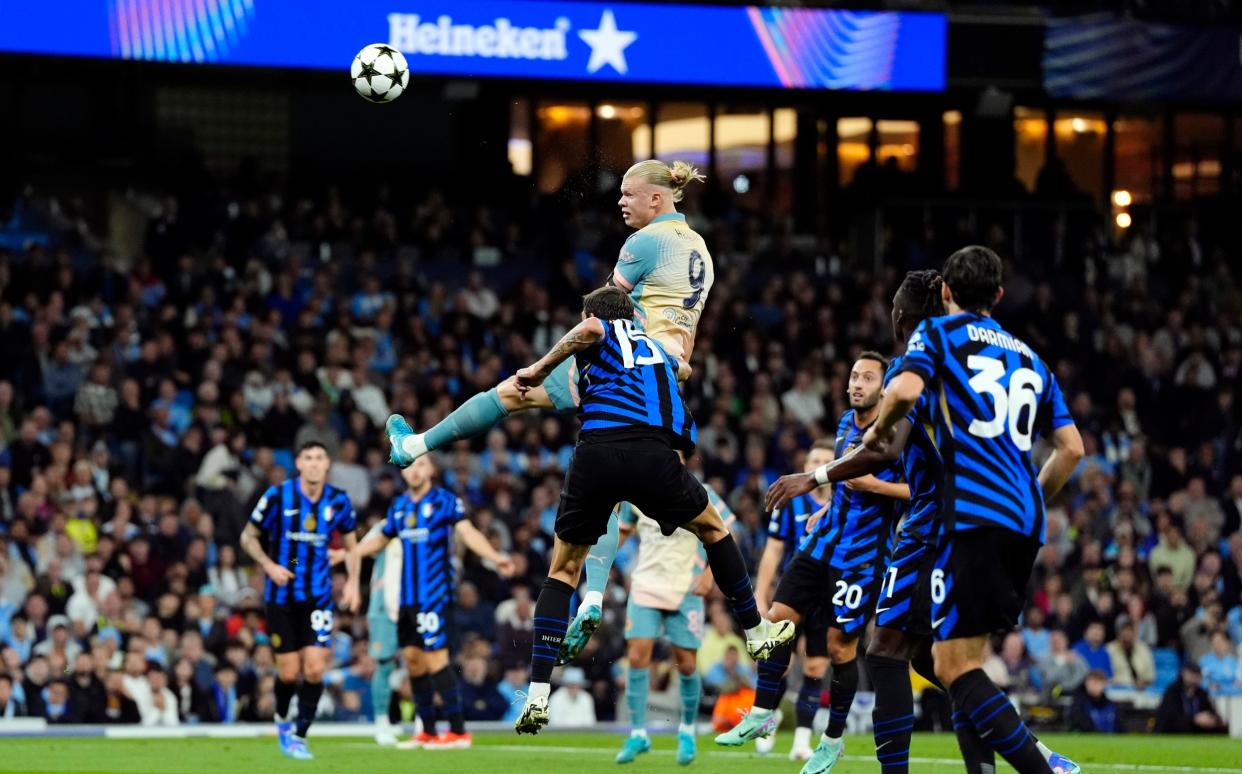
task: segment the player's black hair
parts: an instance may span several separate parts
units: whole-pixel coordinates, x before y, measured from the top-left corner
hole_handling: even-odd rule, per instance
[[[907,273],[896,294],[895,303],[899,305],[913,317],[910,323],[915,324],[930,317],[941,316],[946,313],[941,295],[943,280],[936,270],[915,270]]]
[[[604,286],[590,293],[583,298],[583,310],[585,314],[606,321],[621,319],[631,319],[634,314],[634,306],[628,294],[620,288]]]
[[[323,450],[326,455],[330,456],[326,445],[320,441],[316,440],[308,440],[299,446],[295,456],[300,456],[305,451],[317,448]]]
[[[987,247],[972,245],[958,250],[949,257],[943,268],[943,281],[949,287],[956,304],[964,310],[974,312],[989,312],[1002,286],[1003,264],[998,255]]]
[[[881,365],[881,372],[887,371],[889,365],[889,361],[887,357],[875,351],[864,351],[857,356],[856,360],[873,360]]]

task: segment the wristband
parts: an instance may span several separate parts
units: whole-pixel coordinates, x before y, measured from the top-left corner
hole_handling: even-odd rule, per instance
[[[825,464],[815,469],[813,476],[816,482],[821,486],[829,484],[828,471],[829,465]]]

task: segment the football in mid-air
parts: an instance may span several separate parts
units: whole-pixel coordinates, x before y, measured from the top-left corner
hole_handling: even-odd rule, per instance
[[[409,69],[407,61],[401,52],[385,43],[367,45],[356,56],[351,67],[351,75],[356,92],[366,100],[376,103],[385,103],[393,101],[403,93],[409,81]]]

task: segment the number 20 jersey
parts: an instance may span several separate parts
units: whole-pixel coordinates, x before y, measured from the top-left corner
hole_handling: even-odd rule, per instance
[[[1007,529],[1043,542],[1045,505],[1031,454],[1033,436],[1046,434],[1073,421],[1052,371],[1025,343],[1008,333],[991,317],[965,312],[924,320],[910,337],[899,371],[917,373],[925,382],[944,466],[942,527],[948,533],[986,527]]]

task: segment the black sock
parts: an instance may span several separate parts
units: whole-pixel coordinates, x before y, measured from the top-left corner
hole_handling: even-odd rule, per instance
[[[1017,712],[1006,696],[996,687],[981,669],[974,669],[958,677],[950,687],[950,692],[961,719],[972,724],[982,740],[1007,761],[1021,774],[1050,774],[1051,770]]]
[[[947,694],[947,688],[941,683],[934,670],[934,660],[931,650],[931,639],[924,638],[916,645],[911,658],[910,665],[916,673],[939,689]]]
[[[717,584],[726,598],[734,617],[744,629],[751,629],[759,625],[761,620],[754,598],[750,579],[747,573],[743,557],[732,536],[727,534],[723,539],[709,545],[704,545],[707,559]]]
[[[288,720],[291,701],[297,689],[297,682],[286,682],[277,678],[275,685],[275,693],[276,705],[275,714],[278,719]]]
[[[792,656],[792,646],[787,643],[776,648],[769,659],[760,660],[757,665],[757,680],[754,706],[759,708],[774,709],[778,707],[780,700],[784,693],[785,682],[782,678],[787,669]]]
[[[824,735],[833,739],[838,739],[843,735],[848,717],[857,689],[859,680],[857,658],[847,662],[832,665],[832,675],[830,683],[830,719]]]
[[[422,721],[424,733],[436,735],[436,709],[434,700],[435,690],[431,675],[425,673],[419,676],[409,677],[412,695],[415,702],[415,709],[418,716]]]
[[[304,679],[297,691],[299,706],[297,725],[297,736],[305,738],[314,719],[324,687],[322,682],[311,682]]]
[[[531,659],[531,681],[548,684],[568,625],[571,598],[576,590],[564,582],[548,577],[544,582],[535,606],[533,626],[533,641]]]
[[[914,706],[908,663],[902,660],[868,654],[866,661],[875,692],[875,706],[873,710],[873,724],[877,759],[884,774],[907,774],[909,753],[914,720]]]
[[[464,734],[465,730],[461,691],[457,677],[450,665],[432,675],[432,681],[441,701],[441,711],[449,722],[451,732],[455,734]]]
[[[966,721],[955,707],[952,711],[952,718],[954,730],[965,765],[967,774],[995,774],[995,755],[990,747],[980,739],[972,724]]]
[[[802,728],[812,728],[814,718],[820,706],[823,680],[821,677],[813,677],[804,675],[802,684],[799,690],[796,705],[796,726]]]

